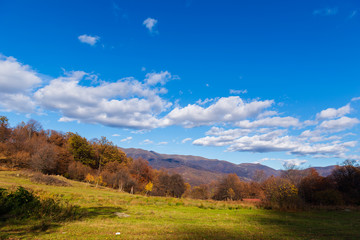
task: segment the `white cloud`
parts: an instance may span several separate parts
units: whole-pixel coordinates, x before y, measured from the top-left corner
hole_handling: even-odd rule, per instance
[[[194,140],[192,144],[204,146],[210,146],[227,147],[227,151],[252,152],[262,153],[267,152],[275,152],[282,151],[297,155],[310,155],[314,157],[340,157],[346,153],[351,148],[356,146],[357,142],[355,141],[341,142],[339,137],[335,135],[320,139],[326,142],[318,143],[314,143],[308,139],[318,134],[310,131],[305,131],[299,136],[291,136],[286,129],[280,129],[269,131],[269,129],[264,129],[265,131],[258,129],[230,129],[226,130],[222,128],[213,127],[206,133],[208,136]]]
[[[114,134],[111,136],[116,137],[122,136],[119,134]]]
[[[151,144],[154,142],[148,139],[146,139],[139,144]]]
[[[51,81],[48,85],[38,90],[35,94],[35,98],[42,107],[51,110],[59,111],[65,117],[91,123],[98,123],[109,126],[116,127],[122,127],[142,129],[159,127],[163,124],[160,119],[156,118],[156,114],[162,113],[166,109],[172,104],[160,98],[158,94],[159,90],[148,86],[132,78],[121,79],[112,83],[101,82],[98,86],[83,86],[79,83],[87,74],[83,72],[73,72],[64,77],[60,77]]]
[[[156,145],[165,145],[169,143],[167,142],[163,141],[165,142],[160,142]]]
[[[29,67],[31,66],[21,64],[15,58],[2,56],[0,54],[0,93],[5,93],[9,94],[18,93],[23,93],[30,90],[36,86],[41,83],[41,79],[36,75],[38,74]]]
[[[120,140],[120,142],[128,142],[132,140],[133,139],[130,135],[130,137],[126,137],[126,138]]]
[[[230,89],[230,92],[229,90],[230,94],[246,94],[248,92],[247,89],[242,90],[238,90]]]
[[[352,101],[359,101],[360,99],[360,97],[355,97],[350,100]]]
[[[344,116],[345,115],[350,113],[351,111],[350,103],[338,109],[333,108],[329,108],[327,109],[322,111],[316,115],[316,119],[318,120],[331,119]]]
[[[334,120],[323,121],[320,125],[319,128],[333,132],[337,132],[345,130],[351,128],[355,125],[360,123],[360,122],[357,118],[341,117],[341,118]]]
[[[100,37],[98,36],[92,36],[84,34],[85,35],[82,35],[78,36],[79,41],[83,43],[90,44],[88,45],[94,46],[100,39]]]
[[[183,144],[187,142],[192,140],[192,138],[186,138],[181,141]]]
[[[324,16],[332,16],[337,14],[338,12],[338,8],[334,7],[336,8],[328,8],[318,9],[313,11],[313,15]]]
[[[197,102],[196,100],[196,104],[200,105],[204,105],[208,103],[212,102],[216,99],[211,98],[207,98],[203,100],[199,99]]]
[[[302,160],[295,158],[297,159],[291,159],[283,160],[282,163],[283,161],[283,166],[286,167],[296,166],[300,166],[306,163],[307,162],[309,161],[305,160]]]
[[[148,17],[145,21],[144,19],[143,25],[145,25],[145,26],[150,32],[154,32],[154,28],[158,21],[159,20],[154,19],[149,17],[149,19]]]
[[[32,97],[32,92],[42,81],[36,72],[31,69],[30,66],[22,64],[12,57],[7,57],[0,55],[0,105],[7,111],[28,112],[34,112],[35,104],[31,97]]]
[[[149,85],[155,85],[159,84],[163,85],[172,78],[171,74],[167,71],[162,71],[159,73],[147,73],[146,76],[145,83]]]
[[[298,119],[293,117],[274,117],[270,118],[266,118],[254,121],[245,120],[238,122],[235,123],[236,126],[243,128],[250,128],[269,127],[282,127],[286,128],[300,126],[300,123]]]
[[[200,106],[195,104],[190,104],[183,108],[177,107],[172,110],[166,117],[168,121],[169,125],[182,125],[186,127],[192,127],[204,125],[209,125],[222,122],[233,122],[241,120],[246,118],[253,117],[257,116],[260,112],[269,107],[273,104],[273,100],[257,101],[257,100],[247,103],[243,101],[240,97],[236,96],[232,96],[230,97],[224,97],[219,99],[213,104],[206,108]]]

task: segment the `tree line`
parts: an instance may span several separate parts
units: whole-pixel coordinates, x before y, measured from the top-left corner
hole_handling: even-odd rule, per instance
[[[22,122],[14,127],[10,127],[7,117],[0,115],[0,161],[1,165],[17,169],[28,169],[45,174],[58,174],[70,179],[87,182],[99,186],[105,186],[131,193],[137,193],[158,196],[186,197],[198,199],[231,200],[242,200],[246,198],[261,199],[261,204],[267,208],[290,209],[316,205],[360,205],[360,167],[354,162],[347,160],[342,166],[337,166],[329,176],[323,177],[314,169],[300,170],[290,166],[279,176],[273,176],[267,177],[263,171],[256,171],[251,181],[243,181],[235,174],[230,174],[207,184],[192,187],[178,174],[152,168],[147,160],[128,158],[124,152],[105,137],[89,140],[76,133],[63,133],[52,130],[44,130],[39,122],[30,119],[27,123]]]

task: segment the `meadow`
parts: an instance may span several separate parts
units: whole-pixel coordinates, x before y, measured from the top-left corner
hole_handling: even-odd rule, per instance
[[[13,171],[0,171],[0,188],[15,189],[20,186],[33,190],[38,196],[57,198],[79,207],[79,216],[60,222],[44,222],[40,219],[12,219],[0,222],[0,239],[7,239],[355,239],[360,239],[360,211],[350,208],[329,210],[322,209],[303,211],[289,212],[261,209],[252,204],[239,201],[222,201],[183,199],[163,197],[151,197],[140,195],[134,195],[103,187],[98,188],[87,183],[67,180],[72,186],[53,186],[33,182],[21,172]]]

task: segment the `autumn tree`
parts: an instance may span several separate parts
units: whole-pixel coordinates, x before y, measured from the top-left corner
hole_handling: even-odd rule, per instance
[[[218,182],[215,193],[213,197],[213,199],[218,200],[241,200],[244,196],[244,192],[245,188],[244,187],[244,183],[240,181],[239,177],[235,174],[228,174],[228,175],[224,177]]]
[[[50,144],[45,144],[40,147],[39,148],[37,152],[31,157],[31,168],[35,170],[40,171],[43,173],[47,174],[51,174],[55,172],[57,159],[56,158],[56,153],[54,149],[54,146]]]
[[[295,209],[299,208],[300,204],[298,194],[298,190],[294,184],[292,184],[290,180],[278,177],[273,177],[273,176],[266,180],[263,184],[264,194],[264,199],[262,199],[262,204],[266,207],[278,209]]]
[[[128,163],[127,162],[128,160],[125,153],[122,151],[110,141],[105,137],[101,137],[100,139],[93,139],[91,143],[94,150],[96,160],[96,164],[100,172],[101,167],[110,162]]]
[[[335,187],[335,183],[329,178],[324,177],[320,176],[316,170],[312,168],[309,171],[309,175],[302,179],[299,185],[299,195],[306,203],[314,205],[341,205],[343,201],[340,193]]]
[[[209,187],[208,185],[202,184],[203,185],[195,186],[192,190],[191,188],[190,196],[191,198],[196,199],[204,199],[202,200],[208,199],[210,198]]]
[[[11,132],[11,130],[9,126],[8,119],[8,118],[4,116],[0,116],[0,142],[4,142],[9,139]]]
[[[69,150],[72,154],[75,161],[78,161],[84,164],[93,168],[98,168],[97,162],[95,158],[95,155],[94,150],[91,145],[86,138],[82,137],[78,134],[72,133],[68,133],[68,142]]]
[[[360,168],[359,166],[355,166],[355,162],[353,161],[348,161],[350,160],[344,162],[342,166],[339,166],[335,168],[330,176],[330,178],[334,180],[336,184],[337,188],[343,195],[346,202],[346,203],[351,204],[360,204]]]
[[[136,191],[142,191],[147,183],[151,181],[153,183],[154,173],[152,168],[149,164],[149,162],[141,158],[137,158],[139,159],[134,160],[130,167],[130,171],[131,175],[138,183]]]
[[[181,175],[177,174],[175,174],[169,175],[165,170],[164,172],[163,170],[158,172],[157,176],[154,182],[154,189],[152,193],[153,195],[162,196],[169,196],[176,197],[180,198],[185,191],[186,190],[186,186],[184,181]]]

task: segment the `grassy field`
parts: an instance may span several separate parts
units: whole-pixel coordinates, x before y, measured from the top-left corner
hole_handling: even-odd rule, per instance
[[[321,210],[302,212],[281,212],[269,210],[258,209],[254,206],[240,203],[236,203],[167,198],[161,197],[149,197],[137,195],[132,195],[105,188],[99,189],[85,183],[70,181],[71,187],[61,187],[51,186],[34,183],[17,172],[0,171],[0,187],[7,188],[14,188],[20,185],[26,188],[35,190],[36,194],[60,197],[81,208],[86,214],[77,220],[53,223],[47,223],[48,227],[45,229],[41,228],[42,220],[14,220],[0,223],[0,237],[14,239],[355,239],[360,239],[360,212],[353,210],[345,210],[329,211]],[[122,217],[125,213],[129,217]],[[116,235],[119,231],[121,235]]]

